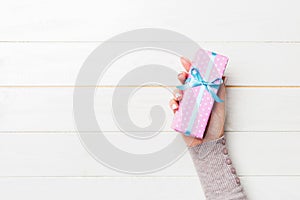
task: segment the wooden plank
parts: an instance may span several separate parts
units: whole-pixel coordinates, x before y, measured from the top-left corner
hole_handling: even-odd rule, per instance
[[[189,0],[182,2],[133,0],[129,3],[121,0],[104,1],[88,0],[81,2],[58,0],[44,2],[33,0],[25,1],[11,0],[2,3],[0,9],[0,158],[0,199],[120,199],[204,199],[198,178],[193,167],[190,157],[186,154],[172,166],[156,173],[143,176],[122,175],[103,166],[93,159],[81,145],[74,126],[72,96],[76,77],[83,62],[96,46],[114,35],[133,29],[147,27],[162,27],[179,32],[201,43],[204,48],[211,49],[230,57],[230,62],[227,70],[228,82],[228,118],[226,126],[229,151],[250,199],[300,199],[298,189],[300,185],[300,165],[298,157],[300,136],[298,103],[300,99],[298,57],[300,49],[298,0],[275,2],[270,0],[242,2],[231,0],[222,2]],[[124,57],[116,62],[107,72],[100,84],[113,87],[99,88],[94,101],[97,118],[110,141],[120,147],[132,152],[150,152],[163,147],[177,135],[169,129],[172,114],[166,105],[171,95],[162,88],[144,88],[138,91],[129,104],[129,114],[135,124],[145,127],[152,122],[149,116],[150,108],[156,104],[162,105],[166,113],[166,123],[162,133],[153,139],[144,141],[133,140],[120,133],[111,115],[111,95],[121,77],[137,66],[153,62],[170,66],[177,71],[182,69],[176,57],[157,52],[145,51]]]
[[[73,88],[1,88],[0,91],[1,96],[0,103],[1,112],[0,117],[1,122],[0,127],[0,131],[4,132],[33,131],[75,131],[75,124],[73,118]],[[268,89],[264,88],[228,88],[227,109],[227,116],[226,131],[300,131],[299,123],[300,119],[298,106],[300,99],[299,89],[295,88]],[[170,125],[172,118],[172,113],[168,106],[169,99],[172,98],[172,93],[165,88],[151,87],[153,88],[143,88],[137,91],[129,101],[128,108],[128,115],[124,114],[117,110],[116,115],[119,120],[130,118],[133,123],[140,127],[148,126],[151,122],[150,112],[152,107],[156,105],[162,106],[164,110],[166,118],[159,119],[165,122],[160,130],[171,131]],[[118,131],[120,130],[112,114],[112,104],[111,100],[115,88],[98,88],[95,94],[95,114],[102,130],[107,131]],[[137,129],[122,127],[129,131],[133,131]],[[122,91],[129,89],[127,87],[117,88]],[[161,127],[157,127],[149,131],[157,131]],[[85,131],[96,131],[91,129]],[[159,116],[164,116],[160,112]],[[124,95],[124,101],[126,100]]]
[[[42,43],[0,43],[0,85],[3,86],[58,86],[75,85],[76,78],[83,63],[88,56],[101,42],[86,43],[82,42],[76,43],[50,43],[44,42]],[[300,43],[254,43],[240,42],[236,43],[208,42],[199,42],[203,48],[213,50],[222,54],[227,55],[230,59],[226,74],[228,77],[228,85],[237,86],[300,86],[298,59],[298,55],[300,51]],[[169,67],[177,72],[183,70],[178,57],[162,52],[145,50],[126,55],[111,65],[99,84],[106,85],[117,85],[120,79],[132,70],[142,65],[149,64],[160,64]],[[175,76],[174,83],[177,84]],[[152,75],[153,80],[157,79]]]
[[[148,1],[133,0],[129,3],[121,0],[115,0],[107,2],[92,0],[88,0],[84,2],[76,2],[65,0],[54,0],[50,2],[41,2],[37,0],[32,0],[21,3],[15,0],[2,3],[0,14],[0,19],[1,26],[0,33],[0,40],[5,41],[72,41],[76,40],[93,41],[98,40],[102,41],[114,35],[133,29],[148,27],[153,27],[169,29],[182,33],[196,40],[208,40],[255,41],[298,41],[300,33],[297,24],[299,24],[298,1],[294,0],[280,1],[276,2],[269,0],[263,2],[258,0],[243,2],[232,0],[221,2],[189,0],[175,3],[170,0],[166,0],[162,2],[158,0]]]
[[[108,177],[133,176],[130,174],[123,174],[106,167],[94,159],[81,144],[79,137],[76,133],[47,134],[43,133],[21,133],[17,134],[7,133],[0,133],[0,160],[4,161],[0,164],[0,177],[74,177]],[[282,132],[227,132],[226,136],[228,143],[229,153],[237,170],[239,176],[285,176],[300,175],[300,164],[299,159],[296,159],[300,150],[300,133]],[[118,131],[113,133],[104,133],[105,137],[115,146],[124,151],[136,154],[143,154],[155,152],[167,146],[178,135],[175,133],[163,133],[151,139],[145,140],[137,140],[129,137]],[[149,177],[197,177],[192,161],[187,151],[180,159],[168,167],[155,173],[141,175]]]
[[[68,178],[58,177],[56,178],[8,178],[0,179],[0,185],[3,190],[0,195],[1,199],[30,199],[35,200],[42,199],[46,200],[59,199],[71,199],[75,200],[88,199],[93,200],[105,198],[114,199],[143,199],[147,200],[158,199],[189,199],[194,200],[205,199],[198,178]],[[263,200],[268,199],[276,200],[287,199],[295,200],[300,198],[298,190],[300,183],[300,177],[246,177],[241,179],[249,199]]]

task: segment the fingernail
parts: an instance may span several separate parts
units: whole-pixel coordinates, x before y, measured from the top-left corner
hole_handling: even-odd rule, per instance
[[[179,93],[177,93],[176,92],[175,97],[178,101],[179,98],[181,98],[181,94]]]
[[[184,71],[182,71],[178,73],[178,77],[182,76],[183,72]]]
[[[175,104],[172,104],[172,109],[174,110],[178,108],[179,107]]]
[[[190,60],[189,59],[185,57],[181,57],[181,60],[186,61],[184,62],[190,63]]]

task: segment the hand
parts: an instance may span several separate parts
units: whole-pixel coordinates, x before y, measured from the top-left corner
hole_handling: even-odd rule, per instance
[[[219,97],[225,101],[222,103],[214,103],[214,104],[210,117],[203,139],[193,138],[194,137],[185,136],[183,133],[182,135],[187,145],[191,147],[195,146],[202,143],[203,142],[214,140],[223,136],[224,135],[225,113],[225,103],[226,93],[225,84],[222,84],[219,89],[218,94]],[[178,109],[180,100],[181,100],[183,95],[183,91],[177,89],[175,90],[174,91],[174,97],[169,103],[171,108],[174,112],[175,113]],[[187,73],[190,69],[192,64],[191,63],[188,59],[182,57],[181,62],[184,67],[186,71],[179,73],[178,76],[179,81],[183,84],[188,76],[188,73]],[[223,77],[224,82],[226,82],[226,78]]]

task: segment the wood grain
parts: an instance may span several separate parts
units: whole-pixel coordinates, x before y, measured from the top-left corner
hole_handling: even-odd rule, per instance
[[[136,175],[120,173],[101,164],[92,157],[81,144],[79,136],[75,133],[0,133],[0,158],[3,162],[0,166],[0,179],[3,177],[130,177]],[[262,176],[300,176],[300,163],[297,157],[300,150],[299,140],[300,135],[299,132],[294,133],[288,132],[249,132],[245,133],[237,132],[226,132],[229,152],[239,175],[243,177]],[[177,134],[173,132],[167,133],[163,133],[149,140],[139,140],[131,138],[120,132],[104,133],[104,134],[111,144],[127,152],[138,154],[146,154],[158,151],[171,143]],[[167,168],[154,173],[141,175],[147,177],[197,177],[190,155],[186,152],[181,158]]]
[[[298,0],[275,1],[268,0],[262,1],[246,1],[242,2],[235,0],[230,0],[222,2],[189,0],[176,2],[169,0],[162,1],[154,0],[150,2],[145,0],[134,0],[129,2],[120,0],[104,1],[89,0],[85,1],[55,0],[48,2],[43,2],[36,0],[32,0],[20,3],[18,0],[3,2],[0,12],[0,24],[1,22],[0,37],[0,41],[103,41],[117,34],[134,29],[151,27],[169,29],[179,32],[195,40],[226,41],[299,41],[299,25]]]
[[[43,42],[41,43],[0,43],[0,62],[1,66],[0,71],[0,86],[3,87],[65,87],[74,86],[76,78],[84,62],[92,51],[102,42],[85,42],[71,43],[63,42],[55,43]],[[199,42],[202,48],[213,50],[230,58],[228,66],[225,73],[228,78],[227,84],[231,86],[300,86],[298,56],[300,49],[300,43],[268,43],[230,42],[226,43],[218,42]],[[111,65],[98,84],[112,86],[119,85],[119,81],[128,73],[141,65],[150,64],[159,64],[170,68],[178,72],[183,70],[178,57],[164,52],[145,50],[126,55]],[[175,77],[171,83],[178,84]],[[156,74],[151,74],[154,81]]]
[[[0,13],[0,187],[0,199],[14,200],[19,199],[45,200],[50,199],[147,199],[205,199],[190,157],[187,153],[173,165],[159,172],[142,176],[137,176],[118,173],[99,164],[82,146],[77,134],[73,118],[73,94],[76,78],[83,63],[88,56],[98,45],[115,35],[138,28],[159,28],[168,29],[181,33],[198,42],[201,47],[226,55],[231,59],[226,72],[228,89],[226,130],[229,152],[247,193],[250,199],[295,200],[300,199],[299,191],[300,183],[300,162],[297,154],[300,149],[300,129],[299,122],[300,82],[299,75],[300,29],[299,2],[295,0],[278,1],[264,0],[241,1],[233,0],[222,1],[192,0],[181,1],[137,0],[126,1],[120,0],[101,1],[91,0],[81,1],[59,0],[46,1],[31,0],[25,1],[11,0],[1,2]],[[129,54],[113,63],[99,82],[95,95],[95,110],[97,118],[106,137],[114,144],[125,150],[133,152],[150,152],[164,147],[177,135],[169,128],[172,114],[168,107],[168,101],[171,97],[170,87],[156,87],[151,84],[139,90],[132,97],[128,105],[129,116],[136,125],[144,127],[151,123],[150,111],[153,105],[161,105],[167,118],[162,133],[151,140],[134,140],[121,133],[112,117],[111,102],[112,95],[115,89],[127,90],[138,85],[118,85],[119,80],[131,70],[143,64],[161,64],[178,71],[182,70],[178,57],[156,51],[143,51]],[[118,113],[121,119],[128,116]]]
[[[139,177],[121,178],[72,178],[54,177],[52,178],[0,178],[0,185],[3,190],[0,195],[0,197],[9,197],[9,199],[18,199],[22,198],[35,200],[42,199],[48,200],[55,199],[75,199],[73,200],[89,199],[94,200],[105,197],[112,199],[180,199],[205,200],[198,178],[143,178]],[[300,182],[299,177],[265,177],[253,177],[241,178],[242,184],[245,185],[245,189],[250,199],[262,200],[267,199],[279,200],[284,199],[299,199],[299,195],[298,190]]]
[[[73,88],[0,88],[0,107],[1,111],[0,118],[2,122],[0,125],[0,132],[45,131],[72,131],[76,130],[73,118]],[[227,107],[227,114],[226,131],[299,131],[299,111],[298,104],[300,100],[300,93],[298,88],[268,89],[264,88],[260,89],[254,88],[243,89],[239,88],[228,88]],[[148,126],[151,122],[150,112],[153,106],[158,105],[164,110],[158,111],[162,119],[152,119],[157,120],[165,121],[164,127],[160,130],[171,131],[170,124],[172,120],[172,113],[167,104],[172,97],[171,91],[164,88],[155,87],[153,88],[143,88],[134,93],[128,103],[128,114],[116,110],[115,114],[112,113],[112,99],[115,88],[97,88],[95,95],[94,106],[97,120],[100,126],[103,131],[119,131],[114,115],[120,120],[124,117],[128,118],[139,127],[143,127]],[[122,87],[118,90],[127,91],[128,87]],[[137,129],[128,129],[124,127],[126,131],[133,131]],[[157,131],[161,127],[157,127],[153,131]],[[97,131],[95,130],[85,130],[88,131]],[[82,88],[84,91],[88,88]],[[125,97],[123,101],[127,101]]]

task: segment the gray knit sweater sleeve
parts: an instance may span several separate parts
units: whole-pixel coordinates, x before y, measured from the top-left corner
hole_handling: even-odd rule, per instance
[[[207,200],[246,200],[247,198],[240,181],[236,173],[236,171],[228,154],[228,151],[226,147],[226,141],[224,135],[222,137],[216,140],[211,141],[200,144],[193,147],[189,147],[189,151],[193,160],[195,167],[200,179],[201,184]]]

